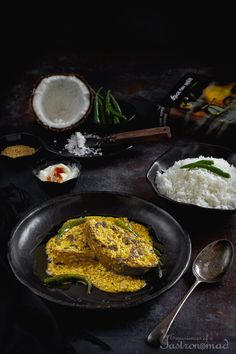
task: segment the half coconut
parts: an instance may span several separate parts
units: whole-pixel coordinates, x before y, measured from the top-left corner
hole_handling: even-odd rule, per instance
[[[49,129],[59,131],[71,130],[83,122],[90,112],[92,107],[92,96],[88,85],[85,80],[78,76],[73,74],[69,74],[67,75],[54,75],[45,77],[42,79],[34,90],[32,95],[31,102],[32,109],[36,119],[40,124]]]

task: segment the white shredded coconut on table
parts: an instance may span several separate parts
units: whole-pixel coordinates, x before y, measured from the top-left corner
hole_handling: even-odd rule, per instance
[[[70,153],[76,156],[80,156],[84,157],[88,156],[102,156],[102,152],[101,148],[97,147],[92,147],[86,146],[86,142],[88,138],[98,139],[97,140],[102,139],[98,136],[93,134],[82,134],[81,132],[77,132],[73,134],[72,134],[70,138],[67,140],[67,144],[65,145],[65,149]]]
[[[156,177],[155,182],[159,192],[163,195],[179,202],[194,204],[203,207],[222,209],[236,209],[236,168],[232,165],[222,158],[217,158],[200,156],[197,158],[189,158],[175,162],[174,165],[162,173],[158,171]],[[214,161],[214,166],[230,174],[230,178],[223,177],[203,168],[197,168],[191,169],[185,168],[181,168],[181,166],[198,161],[198,160],[208,159]]]

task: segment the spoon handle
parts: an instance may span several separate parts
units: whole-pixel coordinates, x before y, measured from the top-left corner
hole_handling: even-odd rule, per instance
[[[151,344],[158,344],[158,343],[162,344],[166,344],[167,338],[167,334],[175,318],[185,302],[196,287],[201,281],[197,280],[196,280],[184,297],[182,299],[173,309],[155,328],[151,331],[147,338],[147,341]]]
[[[158,141],[158,140],[171,138],[171,134],[170,127],[168,126],[163,126],[165,127],[160,127],[144,129],[132,131],[123,132],[115,134],[108,136],[105,138],[105,142],[112,144],[119,143],[134,143],[139,142],[154,141]]]

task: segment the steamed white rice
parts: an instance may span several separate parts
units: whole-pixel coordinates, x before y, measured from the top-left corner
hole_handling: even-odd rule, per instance
[[[198,158],[189,158],[175,162],[175,164],[162,173],[158,172],[155,180],[158,190],[163,195],[179,202],[194,204],[203,207],[222,209],[236,209],[236,168],[223,159],[210,157],[199,156]],[[190,170],[186,168],[181,169],[180,167],[184,165],[205,159],[214,160],[214,166],[230,174],[230,178],[225,178],[203,168],[196,168]]]

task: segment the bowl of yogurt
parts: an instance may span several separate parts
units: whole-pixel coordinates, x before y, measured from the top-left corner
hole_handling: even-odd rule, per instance
[[[52,193],[64,193],[75,186],[78,181],[81,171],[82,166],[77,160],[69,159],[66,160],[58,158],[52,158],[47,160],[43,160],[39,161],[32,171],[39,183],[47,192]]]

